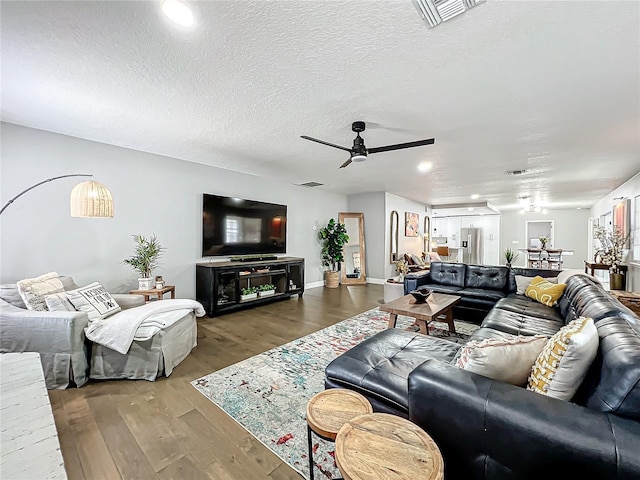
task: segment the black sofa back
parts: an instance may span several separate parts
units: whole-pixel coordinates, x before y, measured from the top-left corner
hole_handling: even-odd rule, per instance
[[[459,263],[437,262],[431,262],[430,269],[428,276],[430,278],[430,282],[435,284],[459,287],[464,287],[465,285],[466,269],[467,265]]]

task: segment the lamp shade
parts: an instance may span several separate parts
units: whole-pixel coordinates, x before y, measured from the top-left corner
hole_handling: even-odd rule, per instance
[[[113,217],[113,201],[111,193],[105,185],[95,181],[92,180],[80,183],[73,188],[70,199],[70,208],[72,217]]]

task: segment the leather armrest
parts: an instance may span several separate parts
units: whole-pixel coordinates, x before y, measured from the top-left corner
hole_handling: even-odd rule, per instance
[[[489,465],[497,463],[512,472],[515,478],[542,478],[566,465],[574,478],[584,475],[593,478],[636,478],[640,475],[640,458],[636,451],[640,434],[640,423],[613,415],[596,412],[570,402],[559,400],[465,371],[451,365],[429,359],[411,372],[409,379],[409,418],[428,432],[439,445],[449,460],[460,464],[460,470],[472,475],[485,474]]]

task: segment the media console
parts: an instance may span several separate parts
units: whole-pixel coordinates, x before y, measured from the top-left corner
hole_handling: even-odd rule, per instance
[[[293,295],[303,296],[304,288],[304,259],[296,257],[281,257],[274,260],[250,261],[233,261],[202,263],[196,263],[196,300],[200,302],[210,317],[242,308],[246,308],[260,305],[287,298]],[[267,296],[258,296],[248,299],[241,299],[241,290],[268,284],[275,285],[275,291]]]

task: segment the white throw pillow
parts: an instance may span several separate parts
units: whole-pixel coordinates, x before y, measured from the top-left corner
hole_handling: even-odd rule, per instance
[[[583,275],[588,277],[596,283],[601,284],[600,278],[590,275],[579,269],[567,269],[569,270],[564,270],[559,273],[557,277],[559,283],[567,283],[568,279],[572,276],[577,275]]]
[[[73,290],[67,291],[66,295],[77,311],[87,312],[90,322],[102,319],[120,311],[122,309],[113,298],[100,283],[95,282],[86,286]]]
[[[62,282],[60,281],[56,272],[51,272],[35,278],[25,279],[17,282],[18,291],[24,302],[28,310],[41,311],[46,311],[47,307],[44,297],[49,294],[64,292],[64,288]]]
[[[515,279],[517,287],[517,289],[516,294],[520,295],[524,295],[527,288],[533,279],[533,277],[522,276],[520,275],[515,275]]]
[[[76,310],[67,297],[66,293],[62,292],[62,293],[49,294],[44,297],[45,299],[46,305],[49,311],[76,311]]]
[[[461,348],[460,353],[456,362],[456,366],[465,370],[490,378],[519,386],[525,385],[534,363],[547,342],[548,338],[541,335],[533,336],[515,336],[511,339],[494,338],[477,341],[470,341]]]
[[[571,400],[582,382],[597,353],[599,338],[596,326],[591,318],[581,317],[566,325],[550,338],[533,365],[527,388],[529,390],[563,400]]]

